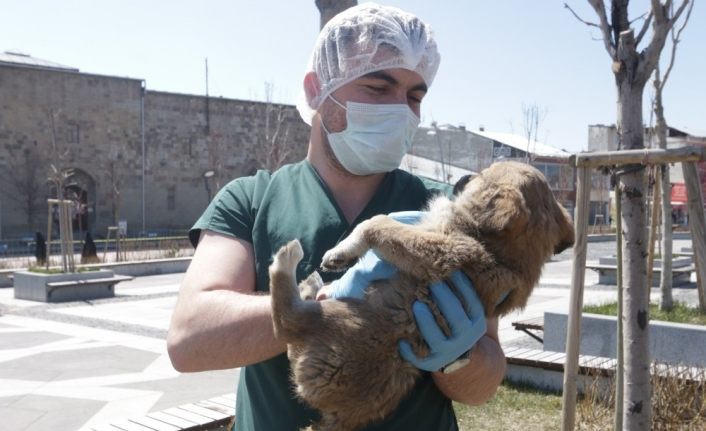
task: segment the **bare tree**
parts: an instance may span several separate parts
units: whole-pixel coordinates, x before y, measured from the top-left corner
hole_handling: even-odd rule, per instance
[[[622,428],[626,430],[644,430],[650,428],[651,408],[648,341],[649,299],[648,291],[645,287],[646,279],[647,234],[646,229],[646,201],[647,191],[644,166],[627,166],[618,174],[621,194],[623,236],[624,240],[622,248],[623,282],[625,289],[625,302],[623,320],[625,347],[625,395],[623,405]],[[604,46],[612,61],[612,68],[618,92],[617,109],[617,125],[620,149],[644,149],[642,101],[645,86],[656,66],[670,30],[688,5],[689,0],[684,0],[676,10],[672,10],[672,0],[651,0],[651,7],[637,36],[631,27],[632,23],[628,15],[628,0],[611,0],[609,17],[604,0],[587,0],[599,19],[598,23],[585,22],[566,3],[565,5],[575,16],[587,25],[600,29]],[[644,49],[637,50],[651,25],[653,37]]]
[[[315,0],[315,3],[320,12],[320,28],[323,28],[326,23],[334,16],[342,11],[354,6],[358,4],[357,0]]]
[[[667,165],[661,165],[662,217],[662,244],[661,249],[662,261],[660,287],[661,294],[660,299],[660,309],[665,310],[673,309],[672,286],[672,246],[673,242],[671,208],[671,187],[669,169]],[[664,113],[663,98],[663,90],[674,66],[677,48],[682,33],[690,18],[694,2],[691,2],[679,28],[673,26],[670,33],[671,50],[664,76],[661,76],[661,69],[658,61],[655,68],[653,84],[655,92],[653,103],[653,109],[656,121],[654,134],[657,138],[658,148],[667,149],[667,136],[668,128]]]
[[[284,164],[291,152],[291,143],[289,142],[290,126],[292,119],[292,112],[283,105],[273,103],[274,84],[265,81],[265,103],[262,109],[265,124],[258,134],[258,142],[256,146],[256,158],[260,167],[272,171],[276,170]]]
[[[120,216],[120,211],[122,202],[121,197],[121,188],[123,180],[123,169],[124,167],[121,162],[122,158],[119,148],[113,145],[110,150],[110,155],[108,160],[105,164],[105,168],[111,189],[111,209],[112,219],[111,224],[117,227]]]
[[[3,183],[8,185],[10,189],[6,195],[13,202],[24,212],[27,229],[32,230],[37,230],[38,217],[45,203],[46,193],[46,176],[47,162],[37,149],[27,147],[19,154],[10,153],[10,161],[7,167],[0,175]]]
[[[523,117],[523,129],[527,140],[526,163],[531,163],[531,156],[533,149],[530,145],[538,140],[538,134],[540,125],[544,120],[546,118],[547,110],[541,108],[537,103],[532,103],[527,105],[523,103],[522,105]]]
[[[52,184],[56,191],[56,199],[50,205],[57,204],[59,223],[59,231],[62,259],[62,267],[64,272],[75,272],[73,253],[73,237],[69,222],[70,216],[70,211],[65,205],[65,183],[73,174],[73,170],[63,168],[59,163],[63,164],[69,154],[69,150],[60,151],[57,143],[55,119],[59,112],[53,110],[48,112],[50,124],[52,149],[51,155],[50,169],[48,181]],[[50,251],[51,233],[47,232],[47,266],[49,265],[50,257]],[[53,223],[50,214],[48,222],[50,227]]]

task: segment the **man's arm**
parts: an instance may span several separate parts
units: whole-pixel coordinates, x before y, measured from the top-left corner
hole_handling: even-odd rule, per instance
[[[275,339],[272,326],[270,296],[255,292],[255,271],[253,245],[242,240],[203,230],[199,243],[181,286],[177,303],[173,313],[167,339],[168,352],[174,368],[181,372],[191,372],[239,367],[265,360],[285,351],[285,344]]]
[[[498,318],[487,319],[487,333],[481,337],[471,350],[470,361],[467,365],[451,373],[436,372],[432,373],[433,380],[441,392],[447,397],[455,401],[470,405],[479,405],[484,403],[494,395],[505,374],[506,362],[505,357],[499,342],[498,331]]]

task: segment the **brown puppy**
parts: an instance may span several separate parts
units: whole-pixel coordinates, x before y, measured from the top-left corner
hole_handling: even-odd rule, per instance
[[[279,250],[269,270],[275,335],[287,343],[297,394],[311,406],[321,411],[323,419],[313,427],[317,430],[352,430],[385,417],[392,412],[420,375],[420,370],[402,359],[398,352],[398,340],[408,339],[419,357],[427,356],[428,349],[417,329],[411,306],[416,299],[428,301],[430,282],[446,279],[453,271],[461,268],[471,279],[489,317],[500,316],[525,305],[547,258],[573,244],[574,232],[568,213],[556,202],[543,175],[530,165],[513,162],[501,162],[493,165],[472,180],[453,203],[444,197],[434,200],[422,221],[416,225],[404,225],[384,215],[363,222],[344,240],[324,255],[322,267],[327,270],[341,270],[352,264],[370,248],[400,270],[395,278],[374,283],[367,289],[365,300],[347,298],[318,302],[301,300],[300,295],[309,296],[321,286],[321,280],[315,272],[297,288],[294,269],[304,255],[298,241],[292,241]],[[448,333],[445,322],[438,316],[441,327]]]

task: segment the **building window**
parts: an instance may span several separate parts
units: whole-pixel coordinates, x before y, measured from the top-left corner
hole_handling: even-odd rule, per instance
[[[167,189],[167,209],[171,211],[176,209],[176,187],[174,186],[169,186]]]
[[[79,124],[75,123],[69,123],[66,127],[66,143],[77,144],[79,143]]]

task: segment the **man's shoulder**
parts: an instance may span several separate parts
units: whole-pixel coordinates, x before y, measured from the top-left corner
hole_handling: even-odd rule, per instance
[[[402,188],[406,190],[424,190],[430,195],[441,194],[451,196],[453,188],[452,185],[441,182],[421,176],[410,173],[401,169],[393,171],[396,178],[396,183]]]
[[[259,169],[253,174],[236,178],[230,181],[223,189],[230,192],[248,192],[252,193],[265,188],[274,180],[290,177],[299,173],[305,167],[302,162],[284,165],[276,170],[272,171],[265,169]]]

